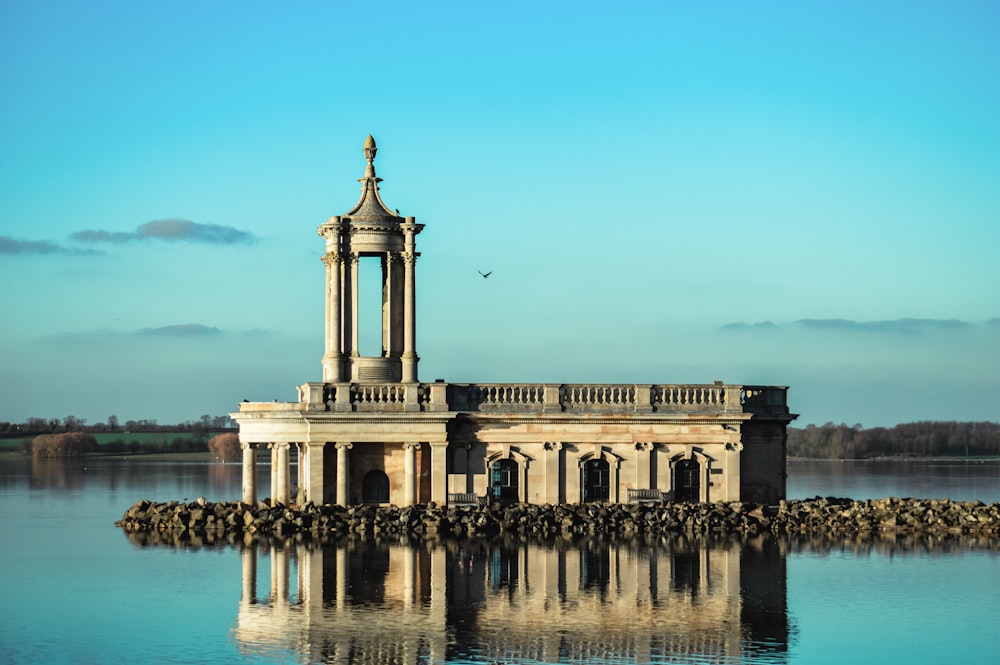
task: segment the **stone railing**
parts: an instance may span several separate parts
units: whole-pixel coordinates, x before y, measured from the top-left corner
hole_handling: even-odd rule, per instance
[[[558,393],[561,410],[577,412],[582,411],[606,410],[615,411],[634,411],[641,401],[643,406],[649,407],[648,386],[640,386],[629,384],[567,384],[559,387]]]
[[[726,411],[730,402],[728,395],[730,387],[719,384],[710,385],[653,385],[651,399],[654,409],[659,411],[668,410],[679,410],[702,409],[718,411]]]
[[[545,386],[540,384],[469,384],[467,385],[455,385],[453,390],[450,385],[446,394],[450,410],[500,412],[543,412],[545,403]]]
[[[551,384],[505,383],[467,384],[437,382],[428,384],[376,383],[334,384],[308,383],[299,387],[300,403],[253,403],[244,405],[243,411],[314,410],[349,412],[413,412],[560,413],[751,413],[763,415],[787,415],[786,388],[779,386],[757,386],[729,385],[718,382],[711,384]]]
[[[351,403],[354,411],[403,411],[405,406],[407,389],[412,390],[416,388],[397,383],[381,383],[379,384],[352,384],[350,388]]]

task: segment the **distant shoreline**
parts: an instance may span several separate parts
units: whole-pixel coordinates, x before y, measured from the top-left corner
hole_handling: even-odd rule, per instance
[[[158,461],[209,462],[234,464],[241,463],[241,459],[223,460],[216,458],[209,452],[139,452],[122,453],[118,452],[95,452],[69,456],[47,457],[36,458],[44,461],[88,459],[131,459],[135,458],[148,459],[154,459]],[[0,458],[19,458],[30,459],[34,456],[29,452],[17,450],[0,450]]]

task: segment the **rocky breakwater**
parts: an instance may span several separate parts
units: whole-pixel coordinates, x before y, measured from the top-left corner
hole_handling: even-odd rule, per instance
[[[670,533],[751,535],[765,534],[852,535],[968,535],[1000,540],[1000,503],[964,502],[945,500],[888,498],[863,501],[819,497],[807,500],[791,500],[772,505],[739,502],[717,503],[615,504],[600,503],[544,505],[514,504],[474,508],[421,504],[408,507],[315,505],[271,507],[265,500],[254,506],[237,501],[213,503],[201,498],[189,503],[175,501],[160,503],[142,500],[130,507],[116,524],[128,533],[198,534],[221,540],[256,534],[280,538],[306,533],[321,538],[338,538],[355,534],[423,538],[491,536],[499,534],[546,537],[600,535],[624,537]]]

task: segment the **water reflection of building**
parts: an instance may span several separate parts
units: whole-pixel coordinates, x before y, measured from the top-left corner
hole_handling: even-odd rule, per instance
[[[271,457],[270,497],[274,503],[411,504],[433,501],[441,504],[482,500],[537,503],[622,502],[631,500],[744,501],[774,502],[785,496],[785,433],[790,420],[785,387],[723,384],[462,383],[418,382],[416,342],[416,236],[425,228],[412,217],[403,217],[382,201],[374,164],[377,147],[370,135],[363,146],[367,164],[360,199],[349,212],[331,218],[317,229],[325,241],[325,352],[322,358],[322,381],[300,384],[297,402],[246,402],[231,416],[239,424],[244,464],[243,500],[252,504],[258,497],[255,466],[259,455]],[[376,293],[382,344],[376,356],[362,353],[359,329],[359,295]],[[368,266],[381,277],[376,289],[358,288]],[[598,352],[613,358],[613,345]]]
[[[542,547],[511,543],[450,545],[424,548],[351,545],[333,549],[275,545],[259,551],[255,546],[243,550],[243,592],[235,634],[243,650],[290,650],[316,663],[411,663],[427,657],[432,663],[471,657],[481,661],[504,662],[625,659],[639,664],[697,655],[701,662],[735,662],[764,643],[780,661],[788,645],[784,553],[734,544],[709,547],[677,540],[667,546],[643,547],[589,543],[579,547]]]

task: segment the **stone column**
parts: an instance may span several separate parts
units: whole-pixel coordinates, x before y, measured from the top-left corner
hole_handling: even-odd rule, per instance
[[[251,443],[242,443],[241,446],[243,455],[242,464],[242,499],[244,503],[251,505],[255,505],[257,500],[256,469],[257,444]]]
[[[295,451],[296,475],[293,495],[291,498],[291,502],[296,505],[300,505],[304,503],[304,497],[307,490],[307,480],[305,476],[305,469],[308,462],[307,455],[304,442],[296,442],[290,445],[293,446]]]
[[[337,452],[337,480],[336,501],[338,505],[345,506],[349,505],[349,482],[350,478],[349,467],[349,456],[348,451],[353,447],[352,443],[346,442],[339,442],[335,444]]]
[[[289,504],[289,477],[290,473],[289,462],[289,443],[285,442],[271,443],[272,449],[272,506]]]
[[[277,453],[273,443],[269,443],[268,448],[270,451],[271,458],[270,471],[270,479],[269,496],[273,505],[277,484],[278,465],[276,458]]]
[[[417,489],[418,485],[416,455],[416,451],[420,448],[420,443],[403,443],[405,455],[404,470],[404,496],[402,505],[406,506],[413,505],[417,502]]]
[[[441,506],[445,505],[447,501],[448,484],[447,466],[448,442],[434,442],[430,444],[431,492],[430,500]]]
[[[341,281],[342,259],[339,253],[330,252],[322,259],[326,265],[327,276],[326,323],[326,351],[323,361],[323,381],[336,383],[342,381],[343,366],[342,347],[343,343],[342,339],[343,325],[341,313],[342,309],[342,297]]]
[[[382,257],[383,272],[382,343],[383,358],[396,358],[401,350],[399,335],[401,331],[396,323],[400,304],[398,295],[399,287],[399,276],[397,272],[398,254],[388,251]]]
[[[358,279],[359,261],[360,257],[353,251],[350,255],[350,289],[351,307],[349,341],[349,353],[352,358],[359,358],[358,305]],[[357,377],[351,376],[349,380],[353,380]]]
[[[414,383],[418,381],[417,369],[418,357],[415,350],[416,337],[415,324],[415,264],[418,256],[415,250],[415,234],[417,230],[413,223],[415,218],[407,217],[403,229],[405,236],[405,251],[402,256],[404,263],[404,327],[402,363],[402,383]]]

